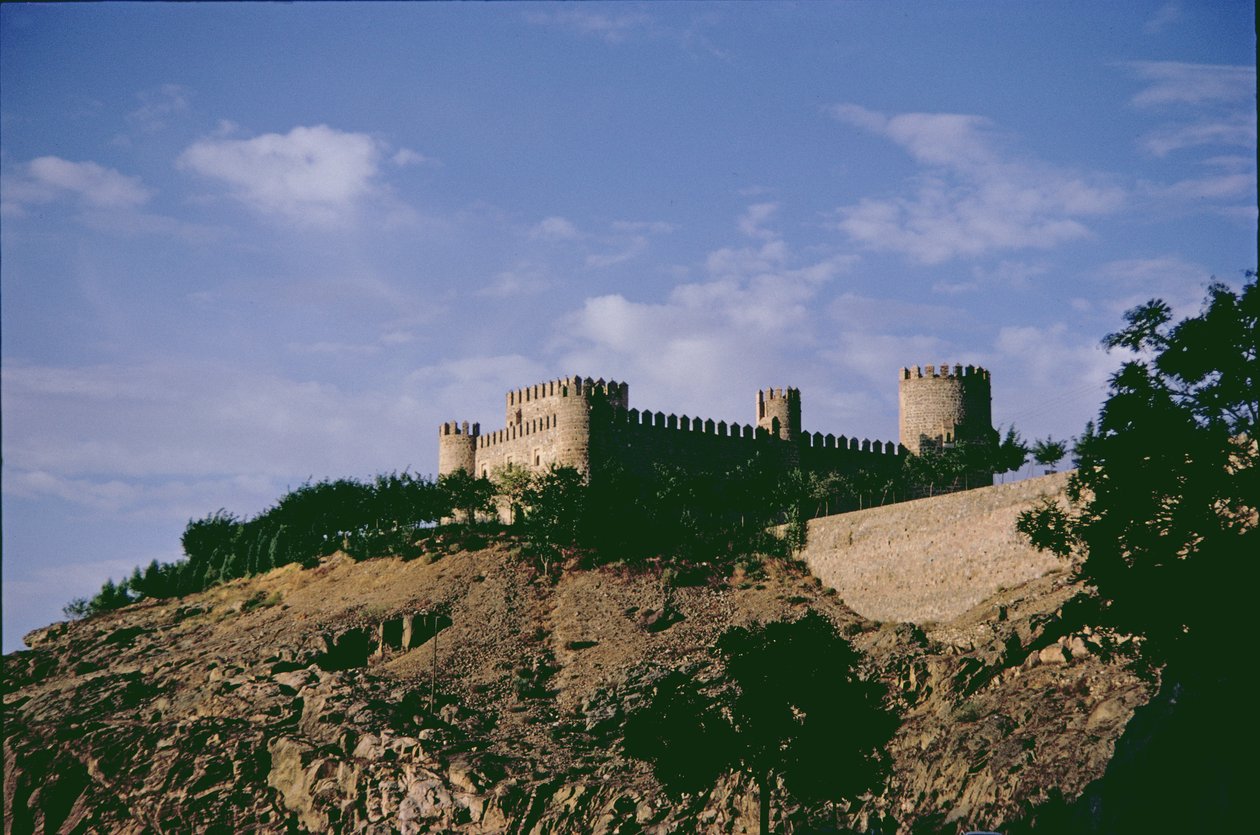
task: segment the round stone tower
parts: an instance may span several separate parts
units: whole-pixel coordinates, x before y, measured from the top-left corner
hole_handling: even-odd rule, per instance
[[[801,404],[800,391],[794,387],[785,389],[771,389],[759,390],[757,398],[757,427],[764,429],[771,435],[784,440],[795,441],[801,434]]]
[[[573,467],[581,472],[589,473],[591,464],[590,448],[591,444],[591,402],[597,391],[597,384],[592,379],[575,376],[560,380],[559,396],[553,407],[557,422],[554,437],[553,460],[556,465]]]
[[[971,366],[927,366],[901,369],[899,384],[899,424],[900,444],[912,453],[918,454],[925,443],[951,443],[958,440],[976,441],[992,439],[994,432],[992,427],[990,373],[982,368]]]
[[[470,425],[466,421],[461,425],[455,422],[442,423],[439,430],[439,446],[438,475],[444,475],[462,469],[471,474],[475,474],[476,444],[480,432],[479,423]]]

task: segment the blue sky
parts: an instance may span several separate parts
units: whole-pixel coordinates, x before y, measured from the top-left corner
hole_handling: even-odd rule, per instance
[[[624,4],[6,4],[0,8],[0,225],[2,300],[4,650],[18,648],[23,632],[58,618],[64,602],[153,559],[175,560],[185,522],[222,507],[248,517],[305,479],[436,469],[436,425],[452,418],[498,428],[507,389],[573,373],[629,381],[632,406],[750,423],[758,386],[800,386],[806,429],[895,440],[897,370],[904,365],[969,362],[992,370],[995,421],[1033,437],[1075,435],[1096,411],[1115,361],[1097,347],[1127,307],[1155,295],[1193,313],[1211,275],[1236,285],[1256,262],[1255,20],[1252,3],[747,3]]]

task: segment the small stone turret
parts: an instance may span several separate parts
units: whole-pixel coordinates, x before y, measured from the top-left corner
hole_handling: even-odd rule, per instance
[[[900,442],[910,453],[919,454],[925,441],[933,444],[988,440],[995,434],[992,426],[990,373],[983,368],[972,366],[930,366],[901,368],[899,384],[899,418]]]
[[[454,422],[446,422],[439,427],[439,444],[438,475],[444,475],[462,469],[471,474],[475,474],[475,454],[477,439],[480,434],[480,426],[476,422],[471,425],[466,421],[461,424]]]
[[[801,434],[801,403],[800,392],[797,388],[777,389],[770,388],[758,391],[757,410],[757,427],[764,429],[772,436],[789,441],[795,441]]]

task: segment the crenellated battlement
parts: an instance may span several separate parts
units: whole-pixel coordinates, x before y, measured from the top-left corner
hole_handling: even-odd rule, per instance
[[[983,367],[944,364],[902,368],[899,383],[899,420],[900,442],[916,455],[928,448],[937,448],[961,441],[975,441],[989,439],[993,433],[991,422],[991,374]]]
[[[758,391],[757,402],[757,426],[773,436],[785,441],[795,442],[801,433],[801,398],[799,389],[789,388],[767,388]]]
[[[992,435],[989,423],[989,372],[981,367],[943,364],[901,368],[899,383],[902,410],[900,443],[801,430],[801,391],[794,387],[768,387],[757,390],[756,421],[750,425],[630,407],[627,383],[574,375],[507,391],[505,427],[483,434],[478,424],[447,422],[439,427],[439,469],[442,474],[461,468],[477,475],[489,475],[506,465],[522,465],[537,471],[554,466],[571,466],[589,474],[605,465],[641,469],[664,463],[703,470],[736,466],[757,456],[783,467],[798,467],[815,472],[894,471],[903,455],[920,453],[920,442],[943,443]]]
[[[802,445],[814,449],[860,452],[884,455],[901,455],[906,452],[905,448],[890,441],[886,442],[876,440],[849,438],[843,435],[837,437],[830,434],[814,433],[805,433],[802,437]]]
[[[553,414],[512,425],[477,438],[477,449],[484,449],[507,443],[522,438],[553,429],[558,425],[558,417]]]
[[[611,401],[628,399],[628,384],[577,376],[565,377],[509,391],[506,395],[506,403],[510,407],[548,398],[587,397],[597,392],[602,393]]]
[[[505,424],[509,426],[522,424],[551,413],[572,411],[587,408],[593,398],[599,397],[615,407],[628,408],[628,384],[574,375],[513,390],[505,395]]]
[[[614,409],[610,418],[613,424],[707,435],[715,437],[752,440],[769,437],[767,433],[759,432],[752,426],[713,420],[643,410],[633,409]]]
[[[977,378],[986,380],[990,379],[990,372],[982,367],[970,365],[965,366],[957,364],[951,367],[947,364],[943,364],[938,367],[933,365],[906,367],[901,368],[901,376],[903,380],[929,378]]]

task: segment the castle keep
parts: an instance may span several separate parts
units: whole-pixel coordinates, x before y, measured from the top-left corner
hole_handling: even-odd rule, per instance
[[[661,462],[699,471],[735,467],[760,454],[783,465],[819,472],[890,471],[900,466],[902,456],[960,440],[986,440],[993,436],[989,372],[979,367],[930,366],[901,369],[899,383],[900,442],[868,440],[801,430],[801,392],[796,388],[758,390],[755,425],[743,425],[629,408],[628,384],[570,376],[506,393],[505,427],[482,435],[479,424],[448,422],[439,427],[439,476],[462,469],[474,475],[488,476],[509,463],[537,471],[554,466],[570,466],[597,478],[601,467],[612,465],[641,470]]]

